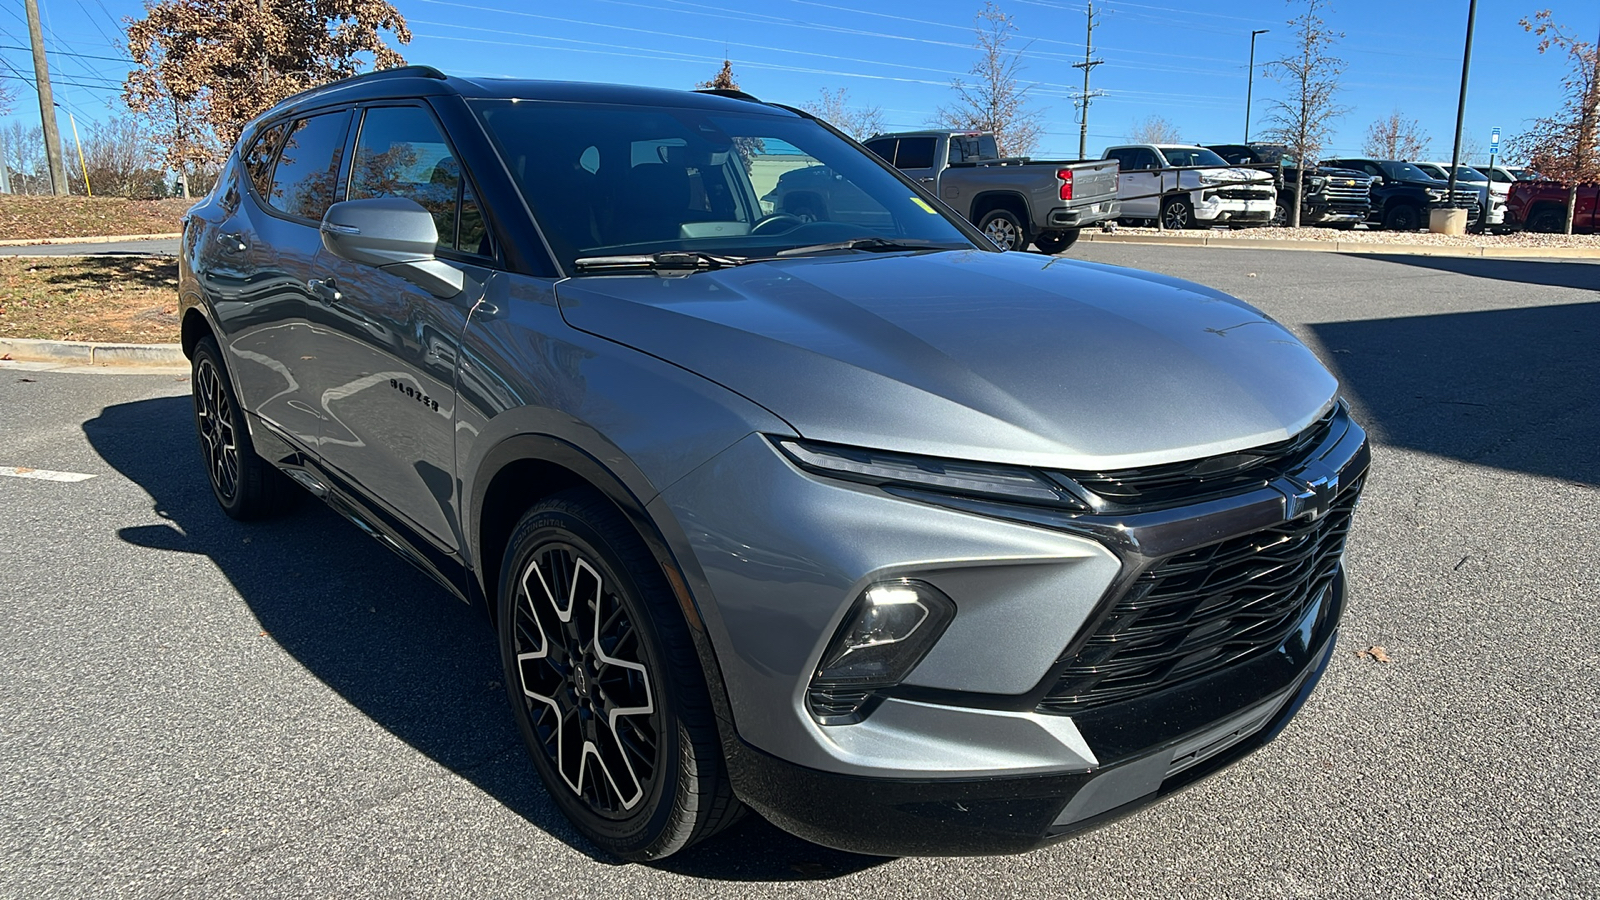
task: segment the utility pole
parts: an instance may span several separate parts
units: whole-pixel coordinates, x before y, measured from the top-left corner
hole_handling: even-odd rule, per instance
[[[1455,191],[1457,184],[1457,173],[1460,166],[1460,153],[1472,47],[1474,34],[1475,16],[1477,0],[1470,0],[1468,13],[1458,105],[1451,162],[1446,195],[1450,207],[1445,210],[1434,209],[1430,214],[1429,232],[1459,234],[1465,231],[1467,213],[1461,210],[1459,217],[1455,216]],[[1486,206],[1479,213],[1486,218],[1488,210]],[[1446,213],[1447,218],[1439,216],[1441,212]]]
[[[1249,73],[1247,81],[1247,100],[1245,116],[1244,137],[1244,143],[1249,143],[1251,109],[1253,101],[1253,80],[1255,43],[1258,35],[1268,33],[1269,29],[1261,29],[1251,31],[1251,37],[1249,63]]]
[[[53,193],[57,195],[67,195],[71,192],[66,176],[48,71],[37,0],[25,0],[26,14],[30,35],[42,121],[42,126]]]
[[[1092,98],[1103,94],[1103,92],[1090,92],[1090,71],[1104,61],[1092,58],[1092,36],[1098,17],[1094,10],[1093,0],[1088,0],[1086,15],[1086,45],[1085,58],[1082,63],[1074,63],[1071,67],[1083,69],[1083,89],[1078,102],[1081,112],[1079,159],[1087,159],[1087,134],[1089,106]]]

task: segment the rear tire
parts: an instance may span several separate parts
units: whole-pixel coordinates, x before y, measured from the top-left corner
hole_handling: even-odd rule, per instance
[[[606,850],[625,859],[640,861],[664,858],[736,822],[744,808],[732,794],[705,680],[686,624],[658,563],[621,512],[592,490],[578,489],[551,496],[524,515],[510,538],[499,581],[499,638],[506,687],[520,733],[551,798],[580,832]]]
[[[232,388],[219,347],[212,337],[206,336],[195,345],[191,362],[191,386],[196,429],[209,483],[219,505],[229,517],[243,521],[265,518],[291,508],[303,495],[299,488],[279,470],[255,452],[243,411]]]
[[[982,216],[977,225],[995,244],[1009,251],[1019,251],[1025,249],[1029,241],[1027,231],[1021,220],[1013,213],[1006,209],[994,209]]]
[[[1052,255],[1062,252],[1072,246],[1078,239],[1080,235],[1080,229],[1069,229],[1064,231],[1056,231],[1042,232],[1034,237],[1033,242],[1036,248],[1043,253]]]

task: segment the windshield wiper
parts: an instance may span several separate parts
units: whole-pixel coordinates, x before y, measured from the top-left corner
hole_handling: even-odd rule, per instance
[[[960,246],[948,243],[917,239],[892,239],[880,237],[862,237],[844,241],[803,246],[780,251],[775,254],[776,257],[790,257],[837,250],[859,250],[873,252],[884,252],[901,250],[956,249],[966,249]]]
[[[696,251],[665,251],[652,254],[602,256],[578,258],[574,262],[574,269],[580,272],[636,271],[641,270],[694,272],[736,266],[749,261],[746,257],[720,256]]]

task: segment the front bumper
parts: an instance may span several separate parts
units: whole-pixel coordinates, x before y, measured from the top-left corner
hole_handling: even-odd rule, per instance
[[[1341,574],[1327,594],[1317,627],[1298,632],[1271,654],[1184,687],[1077,717],[1085,735],[1109,754],[1103,764],[1085,772],[974,779],[875,779],[824,772],[790,763],[739,742],[726,748],[735,788],[741,799],[780,827],[811,842],[853,852],[891,856],[937,856],[1025,852],[1124,817],[1216,773],[1274,739],[1308,699],[1332,656],[1346,584]]]
[[[792,467],[763,437],[752,435],[664,492],[651,507],[680,521],[702,571],[689,573],[715,654],[728,705],[724,744],[738,794],[773,821],[811,841],[863,852],[933,854],[1021,851],[1132,810],[1229,763],[1272,737],[1303,699],[1329,652],[1346,588],[1336,556],[1328,584],[1306,594],[1305,612],[1283,620],[1281,644],[1259,646],[1225,669],[1066,713],[1047,710],[1075,644],[1102,626],[1135,579],[1167,560],[1302,520],[1316,521],[1364,476],[1370,457],[1365,432],[1341,413],[1299,470],[1248,493],[1122,516],[1088,515],[945,497],[919,497],[814,477]],[[958,614],[930,653],[858,724],[822,725],[807,711],[807,687],[826,643],[864,585],[895,575],[924,579],[954,599]]]

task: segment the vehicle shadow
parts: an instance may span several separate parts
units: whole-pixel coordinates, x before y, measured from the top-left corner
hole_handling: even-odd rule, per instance
[[[1600,303],[1582,303],[1386,319],[1308,324],[1326,351],[1324,357],[1360,409],[1362,421],[1385,443],[1467,462],[1593,485],[1600,484],[1600,416],[1596,416],[1595,386],[1600,385]],[[1494,262],[1474,260],[1426,260],[1417,264]]]
[[[1561,261],[1537,259],[1507,259],[1378,254],[1350,254],[1355,258],[1425,268],[1473,277],[1566,288],[1600,290],[1600,261]]]
[[[181,395],[110,406],[82,427],[97,455],[148,493],[165,524],[124,527],[117,534],[139,547],[195,554],[211,561],[229,580],[270,637],[317,678],[387,731],[484,791],[525,820],[602,864],[621,864],[574,831],[550,799],[526,755],[506,704],[494,635],[482,613],[462,603],[310,496],[294,512],[266,522],[238,523],[226,517],[214,502],[195,448],[189,398]],[[658,864],[660,868],[696,877],[733,880],[812,880],[839,876],[881,863],[883,859],[839,853],[794,838],[753,815],[727,833]]]

